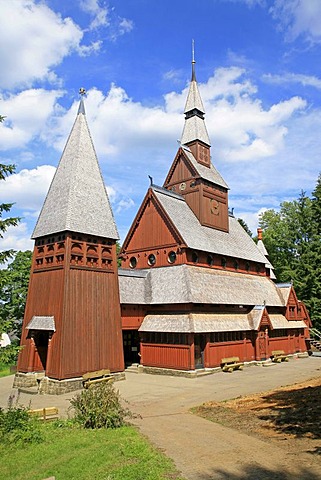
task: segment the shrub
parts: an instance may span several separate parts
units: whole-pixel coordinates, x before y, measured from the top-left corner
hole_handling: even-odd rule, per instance
[[[131,412],[122,406],[119,392],[115,390],[113,384],[109,383],[102,383],[92,386],[78,394],[71,400],[71,406],[74,410],[74,420],[85,428],[90,428],[94,429],[103,428],[117,428],[126,424],[125,419],[132,417]]]
[[[7,411],[3,410],[0,406],[0,443],[16,444],[17,443],[37,443],[41,442],[43,438],[40,430],[40,426],[38,421],[30,416],[26,408],[19,406],[10,406]]]

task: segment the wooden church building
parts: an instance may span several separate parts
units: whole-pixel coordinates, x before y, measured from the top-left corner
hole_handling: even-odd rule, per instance
[[[220,366],[223,357],[239,356],[240,360],[249,362],[268,359],[274,350],[283,350],[287,354],[307,351],[306,342],[310,320],[304,304],[299,301],[291,284],[277,284],[260,232],[258,244],[254,242],[229,210],[227,184],[211,162],[210,142],[204,119],[205,113],[195,75],[195,61],[192,61],[192,76],[185,108],[185,121],[180,146],[162,187],[151,184],[121,249],[122,268],[117,269],[116,248],[118,234],[86,120],[83,97],[80,102],[79,110],[32,236],[35,240],[31,274],[15,386],[31,386],[41,383],[41,390],[50,393],[63,393],[81,386],[81,377],[84,373],[104,368],[121,377],[125,364],[136,363],[148,369],[174,369],[184,371]]]
[[[283,350],[286,354],[307,351],[306,342],[310,320],[304,304],[299,301],[291,284],[277,284],[262,238],[262,230],[258,232],[258,245],[252,240],[228,208],[228,185],[211,162],[210,142],[204,119],[205,112],[195,76],[195,62],[192,61],[192,76],[185,108],[185,122],[179,148],[162,187],[151,184],[121,249],[122,268],[119,272],[119,278],[125,363],[135,361],[147,367],[187,370],[220,366],[222,358],[237,356],[242,361],[255,361],[268,359],[274,350]]]

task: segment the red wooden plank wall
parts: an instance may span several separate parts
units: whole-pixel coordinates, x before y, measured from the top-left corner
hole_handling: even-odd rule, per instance
[[[166,368],[173,368],[178,369],[187,370],[191,368],[191,363],[190,346],[186,345],[171,345],[151,344],[141,343],[141,364],[148,366],[152,366]]]

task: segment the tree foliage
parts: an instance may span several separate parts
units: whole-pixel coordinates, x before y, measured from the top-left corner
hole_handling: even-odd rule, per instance
[[[251,238],[253,234],[252,233],[246,222],[241,218],[239,218],[237,219],[240,224],[243,228],[248,234]]]
[[[3,238],[4,234],[9,226],[17,226],[20,220],[20,217],[8,217],[4,218],[3,215],[9,211],[13,205],[12,203],[2,203],[0,206],[0,238]],[[0,180],[5,180],[8,175],[12,174],[15,170],[15,165],[8,165],[0,164]],[[13,250],[0,251],[0,264],[4,262],[13,256]]]
[[[3,238],[5,233],[10,226],[17,226],[20,220],[20,217],[5,217],[4,215],[10,211],[13,205],[12,203],[2,203],[0,206],[0,238]],[[2,298],[0,296],[0,336],[11,328],[13,324],[7,316]],[[15,166],[11,164],[8,165],[0,164],[0,181],[5,181],[7,177],[15,171]],[[8,360],[17,352],[17,348],[9,346],[10,347],[0,348],[0,361]],[[9,250],[0,251],[0,263],[1,265],[14,256],[14,251],[11,249]],[[1,296],[6,282],[5,275],[1,270],[0,283]],[[4,117],[0,115],[0,124],[4,119]]]
[[[9,211],[13,205],[12,203],[2,203],[0,206],[0,238],[3,238],[4,233],[5,233],[9,226],[15,226],[19,223],[20,219],[19,217],[12,217],[4,218],[3,215]],[[6,177],[11,174],[15,172],[15,166],[11,164],[7,165],[3,164],[0,164],[0,180],[6,180]],[[0,264],[4,263],[7,260],[13,255],[13,250],[8,250],[6,251],[0,251]],[[0,114],[0,124],[4,121],[5,117]]]
[[[321,175],[319,175],[315,189],[312,193],[312,199],[302,191],[298,199],[291,202],[285,202],[281,203],[279,212],[272,209],[261,214],[259,224],[264,233],[264,242],[269,254],[269,258],[275,269],[275,273],[278,281],[284,282],[292,280],[299,299],[305,302],[308,308],[311,318],[315,325],[321,328],[321,212]]]
[[[32,252],[30,251],[20,251],[16,253],[14,260],[10,263],[6,269],[0,270],[0,301],[1,305],[0,318],[0,324],[3,331],[15,333],[14,334],[20,338],[25,306],[27,295],[31,264]]]

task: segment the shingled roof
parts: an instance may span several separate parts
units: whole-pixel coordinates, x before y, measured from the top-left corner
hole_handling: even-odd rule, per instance
[[[119,238],[106,190],[99,166],[96,154],[86,119],[84,106],[81,100],[77,116],[50,187],[32,236],[32,239],[64,231],[69,231],[93,235],[113,239]]]
[[[177,195],[173,195],[165,189],[154,187],[153,189],[156,197],[181,236],[184,240],[187,247],[212,253],[229,256],[266,264],[268,259],[261,253],[254,242],[239,223],[233,216],[229,216],[229,233],[221,231],[201,225],[199,221],[182,196]]]
[[[181,314],[177,313],[169,314],[160,313],[158,314],[150,314],[146,315],[139,329],[140,332],[158,332],[181,333],[198,333],[215,332],[238,331],[246,331],[257,330],[259,325],[255,324],[251,321],[251,314],[239,313],[197,313]],[[290,322],[282,315],[270,315],[273,328],[306,328],[305,322],[299,321]]]
[[[120,299],[122,304],[179,304],[194,303],[230,305],[261,305],[281,307],[285,305],[283,298],[278,288],[268,277],[234,272],[223,271],[189,265],[174,265],[176,266],[154,268],[140,271],[141,275],[137,276],[135,271],[122,269],[119,270]]]
[[[201,178],[210,182],[223,187],[227,189],[229,188],[227,184],[223,178],[213,165],[212,163],[207,167],[199,163],[198,163],[190,149],[184,145],[182,145],[182,148],[189,162],[190,162],[197,173]]]

